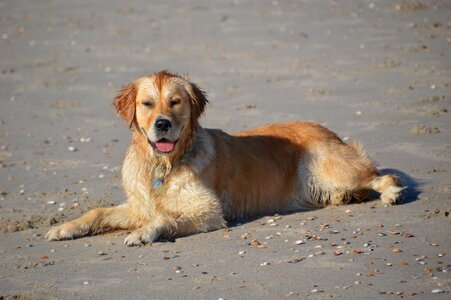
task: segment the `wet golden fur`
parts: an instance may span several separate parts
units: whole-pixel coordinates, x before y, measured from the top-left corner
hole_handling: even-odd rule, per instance
[[[284,124],[275,124],[230,135],[219,130],[205,129],[199,126],[198,120],[208,102],[203,92],[186,78],[163,71],[138,79],[123,88],[113,102],[119,115],[126,121],[132,132],[132,141],[124,160],[122,171],[123,185],[128,198],[127,203],[115,207],[94,209],[78,219],[53,228],[46,235],[47,240],[69,239],[116,229],[123,229],[131,231],[124,242],[130,246],[151,243],[160,237],[180,236],[219,229],[226,226],[226,220],[293,211],[311,207],[320,207],[345,204],[350,201],[364,201],[368,190],[380,192],[382,203],[393,204],[400,200],[402,189],[401,184],[395,175],[381,176],[358,144],[346,144],[339,139],[336,134],[313,122],[299,122]],[[172,152],[165,154],[157,153],[150,145],[156,120],[162,116],[171,121],[178,140]],[[158,179],[164,180],[162,185],[151,186]]]

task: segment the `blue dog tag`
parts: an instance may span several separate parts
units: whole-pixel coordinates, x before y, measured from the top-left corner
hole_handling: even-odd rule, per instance
[[[159,185],[161,185],[163,182],[163,180],[159,178],[157,179],[152,183],[152,187],[155,188]]]

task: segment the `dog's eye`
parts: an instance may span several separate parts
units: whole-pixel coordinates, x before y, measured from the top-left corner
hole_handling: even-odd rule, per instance
[[[151,108],[154,106],[154,103],[150,101],[146,101],[142,103],[144,106]]]
[[[180,103],[180,99],[174,99],[170,101],[170,106],[173,107],[179,104]]]

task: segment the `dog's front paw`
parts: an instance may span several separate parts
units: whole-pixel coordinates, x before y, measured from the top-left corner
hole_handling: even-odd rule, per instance
[[[126,245],[130,247],[137,246],[142,246],[146,244],[152,244],[154,240],[156,240],[157,236],[155,232],[156,231],[150,230],[139,229],[132,232],[125,238],[124,243]]]
[[[59,226],[54,227],[49,230],[44,238],[48,241],[55,241],[71,239],[77,238],[87,234],[87,230],[84,230],[75,224],[71,222],[68,222],[63,224]]]

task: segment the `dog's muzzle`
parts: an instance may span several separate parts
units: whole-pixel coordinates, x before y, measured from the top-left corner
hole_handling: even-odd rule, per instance
[[[160,154],[167,154],[173,151],[178,140],[174,141],[171,141],[165,138],[162,138],[154,142],[150,140],[145,129],[142,126],[140,129],[151,147],[152,147],[154,151]],[[155,124],[155,128],[160,132],[164,130],[168,131],[171,127],[171,123],[169,121],[165,120],[163,120],[169,122],[167,123],[161,123],[159,124],[160,128],[157,127],[158,121],[164,121],[162,120],[158,120]]]

